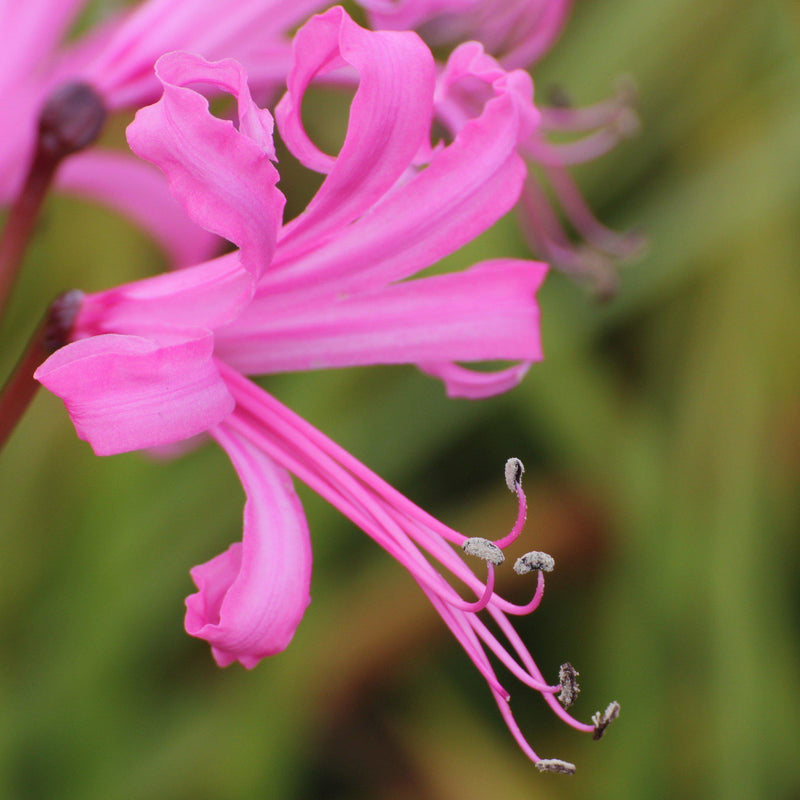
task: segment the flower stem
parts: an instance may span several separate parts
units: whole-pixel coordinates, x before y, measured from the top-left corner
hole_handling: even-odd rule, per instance
[[[94,89],[83,83],[69,83],[58,87],[47,99],[39,116],[38,133],[33,158],[21,191],[10,209],[6,224],[0,236],[0,320],[6,310],[22,261],[28,243],[44,199],[62,160],[92,143],[100,133],[106,113],[101,99]]]
[[[39,385],[33,378],[33,374],[37,367],[50,355],[68,342],[72,327],[80,305],[82,293],[73,289],[61,295],[53,302],[44,318],[33,334],[24,352],[0,393],[0,451],[2,449],[32,400]]]

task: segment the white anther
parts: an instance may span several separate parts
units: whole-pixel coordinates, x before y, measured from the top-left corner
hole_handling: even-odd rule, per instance
[[[532,551],[518,558],[514,565],[513,569],[519,575],[523,575],[533,571],[551,572],[554,568],[555,564],[553,557],[546,553],[536,551]]]
[[[551,772],[565,774],[575,774],[576,768],[574,764],[560,759],[541,759],[535,763],[536,768],[541,772]]]
[[[525,470],[522,461],[517,458],[513,457],[508,459],[505,465],[505,478],[507,486],[512,493],[516,492]]]
[[[601,738],[609,724],[619,716],[620,710],[620,704],[616,701],[612,701],[606,708],[604,712],[597,711],[591,718],[595,728],[593,738],[596,740]]]
[[[559,670],[559,682],[561,690],[558,696],[558,700],[564,708],[569,708],[574,702],[580,692],[580,687],[577,680],[578,672],[569,662],[562,664]]]
[[[501,564],[505,559],[503,551],[492,542],[484,538],[478,537],[473,537],[465,540],[462,546],[465,553],[472,556],[475,556],[495,565]]]

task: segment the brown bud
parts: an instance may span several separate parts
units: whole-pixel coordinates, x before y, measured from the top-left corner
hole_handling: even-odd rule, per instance
[[[58,161],[84,148],[96,140],[105,121],[106,111],[101,97],[90,85],[80,82],[64,83],[56,88],[46,100],[39,117],[39,132],[38,149],[43,156]]]

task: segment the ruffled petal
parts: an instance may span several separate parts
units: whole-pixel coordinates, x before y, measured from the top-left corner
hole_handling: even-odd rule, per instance
[[[267,111],[259,109],[252,100],[242,68],[231,59],[210,63],[197,56],[185,53],[169,53],[158,60],[156,71],[164,87],[163,97],[156,104],[141,109],[128,129],[128,141],[135,153],[159,167],[168,179],[170,189],[196,223],[236,244],[241,250],[242,265],[256,280],[271,263],[285,200],[277,188],[278,174],[270,160],[275,157],[272,139],[272,119]],[[206,83],[234,95],[237,101],[239,130],[229,121],[218,119],[210,113],[206,99],[185,85],[197,82]]]
[[[226,666],[237,660],[248,668],[254,667],[260,659],[284,650],[289,644],[310,600],[311,546],[305,517],[288,473],[249,441],[223,424],[211,432],[228,454],[241,480],[247,496],[244,512],[244,539],[208,562],[192,569],[191,575],[199,591],[186,598],[185,628],[189,634],[206,640],[211,644],[213,656],[220,666]]]
[[[529,74],[521,70],[508,71],[494,58],[486,53],[479,42],[466,42],[453,51],[437,83],[436,96],[437,118],[454,133],[458,132],[467,120],[480,116],[486,103],[493,97],[509,96],[517,100],[516,107],[519,117],[517,143],[523,143],[538,128],[541,118],[539,110],[532,104],[533,84]]]
[[[97,455],[108,455],[166,444],[185,439],[208,429],[230,414],[235,404],[212,357],[213,335],[207,331],[170,331],[157,338],[108,334],[80,340],[58,350],[37,369],[33,377],[63,400],[80,438],[88,441]]]
[[[60,188],[115,208],[141,226],[165,251],[173,266],[179,267],[197,263],[209,259],[219,244],[219,239],[191,222],[183,208],[169,193],[162,175],[153,167],[125,154],[95,148],[76,154],[65,161],[57,173],[57,182]]]
[[[467,57],[457,56],[462,71],[474,63],[472,78],[492,95],[477,117],[464,121],[451,145],[435,153],[430,165],[402,186],[393,188],[374,208],[331,240],[298,257],[285,257],[280,246],[273,268],[260,284],[259,293],[279,292],[300,287],[320,294],[334,291],[352,293],[375,288],[408,276],[444,257],[489,228],[517,202],[527,168],[517,152],[519,140],[528,134],[536,114],[532,107],[530,79],[519,73],[511,80],[502,71],[490,73],[491,83],[486,87],[486,58],[475,44]]]
[[[329,175],[304,212],[284,229],[281,236],[281,249],[284,256],[301,250],[312,238],[316,241],[351,222],[372,206],[403,174],[428,136],[432,117],[435,68],[431,53],[415,33],[368,31],[355,24],[340,6],[309,21],[296,35],[293,46],[295,61],[287,81],[288,91],[276,109],[276,118],[282,137],[295,156],[308,167]],[[314,77],[345,65],[354,69],[360,80],[351,106],[347,134],[337,158],[322,153],[306,135],[301,118],[301,106],[305,91]]]
[[[316,298],[309,301],[284,295],[253,302],[239,318],[217,332],[217,355],[230,365],[247,374],[374,364],[461,361],[540,359],[539,310],[534,296],[548,268],[543,264],[529,261],[502,259],[482,263],[464,272],[414,280],[349,297]]]

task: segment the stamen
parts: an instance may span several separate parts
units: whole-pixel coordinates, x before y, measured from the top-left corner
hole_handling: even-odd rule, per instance
[[[606,708],[604,712],[597,711],[591,718],[595,728],[592,739],[597,740],[601,738],[609,724],[619,716],[620,708],[620,704],[616,701],[612,701]]]
[[[443,600],[462,612],[476,614],[486,608],[491,601],[494,594],[495,580],[494,564],[491,562],[487,562],[487,578],[481,595],[475,602],[469,603],[463,600],[451,589],[450,593],[454,597],[446,596],[441,590],[437,590]]]
[[[469,555],[475,556],[495,565],[499,565],[503,563],[505,559],[503,552],[495,543],[480,537],[472,537],[465,540],[462,546],[465,553]]]
[[[498,598],[497,606],[505,613],[517,616],[527,615],[533,612],[540,604],[543,597],[545,585],[544,575],[540,570],[537,574],[537,586],[533,596],[529,602],[523,605],[514,604],[500,598]]]
[[[521,482],[524,471],[524,465],[520,459],[511,457],[505,464],[505,478],[506,484],[511,492],[516,494],[518,499],[518,511],[517,518],[510,532],[500,539],[495,541],[495,545],[501,549],[507,547],[517,539],[521,532],[527,517],[527,500]]]
[[[536,768],[541,772],[549,772],[565,774],[575,774],[576,768],[574,764],[560,759],[541,759],[535,763]]]
[[[575,245],[569,239],[563,226],[550,205],[550,201],[534,180],[528,180],[521,198],[521,206],[523,218],[523,231],[532,249],[541,253],[559,269],[579,282],[587,284],[601,300],[613,296],[616,284],[616,275],[608,258],[589,247]]]
[[[518,558],[513,567],[514,571],[519,575],[523,575],[535,570],[545,572],[550,572],[554,569],[555,563],[553,557],[546,553],[538,551],[531,551]]]
[[[543,572],[538,570],[536,595],[528,606],[514,606],[494,593],[493,572],[499,547],[486,539],[467,539],[425,513],[383,482],[346,452],[283,405],[221,362],[220,369],[237,402],[237,411],[220,426],[249,439],[328,500],[400,562],[410,572],[488,684],[511,733],[529,758],[542,770],[571,774],[575,766],[558,759],[539,759],[521,733],[509,706],[509,693],[501,686],[489,655],[494,655],[511,674],[539,693],[550,708],[564,722],[579,731],[594,733],[595,726],[573,719],[556,698],[565,685],[548,685],[507,614],[533,610],[540,600],[544,586]],[[483,552],[489,575],[483,584],[448,543],[460,543],[469,554],[473,546]],[[478,602],[465,602],[437,569],[437,564],[474,591]],[[507,641],[502,643],[476,614],[480,609],[489,615]]]
[[[574,702],[580,692],[580,687],[577,680],[578,672],[569,662],[562,664],[559,670],[559,682],[561,686],[561,691],[557,698],[564,708],[569,708]]]

